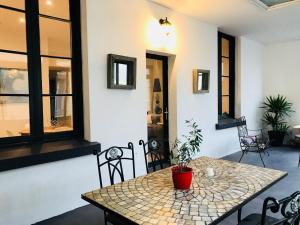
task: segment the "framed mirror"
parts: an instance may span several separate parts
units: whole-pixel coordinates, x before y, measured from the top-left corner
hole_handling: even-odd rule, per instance
[[[209,91],[210,72],[209,70],[195,69],[193,71],[193,92],[196,93],[208,93]]]
[[[136,89],[136,58],[130,57],[111,54],[109,54],[108,57],[107,87],[110,89]]]

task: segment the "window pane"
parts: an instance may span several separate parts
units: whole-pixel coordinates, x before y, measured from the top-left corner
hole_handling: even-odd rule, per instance
[[[229,57],[229,40],[222,38],[222,56]]]
[[[70,18],[69,13],[69,0],[39,0],[40,15],[41,14],[47,15],[51,16],[65,19],[69,19]]]
[[[3,5],[15,8],[22,9],[24,10],[25,8],[25,0],[0,0],[0,5]]]
[[[71,35],[70,28],[70,23],[68,22],[57,21],[57,20],[40,17],[40,27],[41,49],[41,53],[42,55],[46,55],[62,57],[71,57],[71,44],[70,33]]]
[[[222,58],[222,76],[227,76],[231,75],[229,73],[229,59],[227,58]]]
[[[0,94],[28,94],[29,92],[28,83],[27,60],[27,56],[14,54],[4,53],[0,53]]]
[[[4,96],[0,96],[0,138],[7,137],[21,136],[29,135],[30,133],[29,110],[29,101],[27,97],[16,97]]]
[[[68,131],[72,131],[73,129],[72,97],[70,96],[58,96],[54,97],[43,97],[43,102],[44,124],[44,132],[46,133],[50,133]]]
[[[230,114],[229,113],[229,96],[222,96],[222,113]]]
[[[17,51],[26,52],[26,29],[25,14],[20,12],[17,12],[12,10],[2,9],[0,7],[0,28],[1,32],[0,39],[0,49],[10,50]]]
[[[229,95],[229,78],[227,77],[222,77],[222,95]]]
[[[72,84],[71,79],[72,81],[71,66],[71,60],[58,59],[48,58],[43,57],[42,60],[42,76],[43,94],[49,94],[53,95],[58,94],[72,94]]]

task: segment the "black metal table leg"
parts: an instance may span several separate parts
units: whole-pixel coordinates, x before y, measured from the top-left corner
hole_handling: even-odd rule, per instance
[[[242,209],[241,207],[238,211],[238,223],[240,223],[242,219],[241,220],[242,214]]]

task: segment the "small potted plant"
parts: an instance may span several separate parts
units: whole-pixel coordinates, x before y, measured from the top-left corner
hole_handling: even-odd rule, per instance
[[[173,159],[173,162],[178,165],[172,168],[172,177],[174,185],[176,189],[186,190],[190,188],[192,180],[192,168],[188,167],[189,162],[191,161],[193,156],[200,151],[200,144],[202,143],[203,137],[201,133],[201,129],[199,129],[197,123],[192,120],[186,120],[186,124],[189,129],[188,135],[183,135],[180,141],[177,137],[171,150],[171,155]]]
[[[270,140],[270,144],[273,146],[281,146],[283,143],[284,138],[289,128],[285,119],[287,116],[288,118],[293,111],[292,108],[292,103],[288,102],[286,98],[287,97],[281,96],[283,95],[279,95],[277,96],[272,96],[266,97],[266,99],[262,107],[265,111],[263,117],[263,121],[266,125],[271,127],[273,129],[268,131],[269,138]]]

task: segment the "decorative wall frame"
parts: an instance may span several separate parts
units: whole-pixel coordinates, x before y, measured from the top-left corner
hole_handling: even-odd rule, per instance
[[[193,72],[193,93],[209,93],[210,79],[210,70],[194,69]]]
[[[110,89],[125,89],[129,90],[132,89],[136,89],[136,64],[137,60],[136,58],[118,55],[113,54],[109,54],[108,56],[107,69],[107,88]]]

